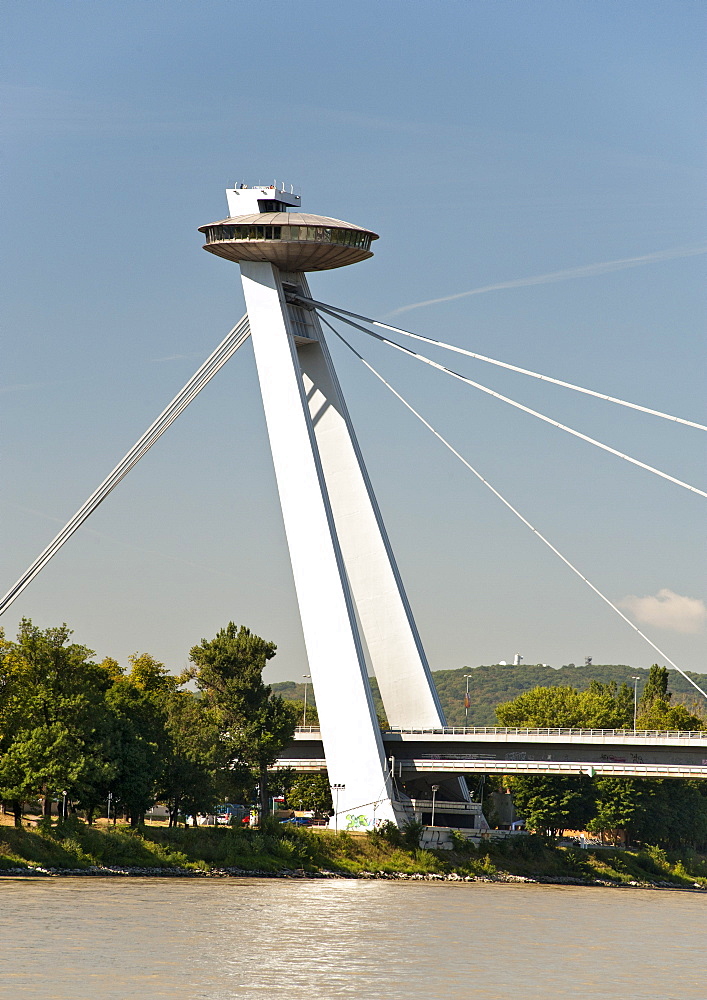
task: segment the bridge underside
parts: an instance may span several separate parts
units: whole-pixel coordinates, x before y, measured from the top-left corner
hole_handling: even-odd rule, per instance
[[[640,736],[613,734],[596,735],[579,733],[562,738],[538,733],[518,735],[507,734],[434,733],[426,734],[385,732],[383,742],[391,771],[410,796],[425,795],[432,783],[442,783],[451,776],[477,773],[577,775],[654,778],[707,778],[707,741],[702,734],[689,738],[684,735]],[[307,772],[321,772],[327,769],[323,748],[316,732],[297,732],[294,743],[284,751],[276,766]]]
[[[471,775],[475,773],[523,774],[549,774],[559,776],[575,776],[579,775],[654,778],[707,778],[707,766],[699,766],[569,761],[505,761],[439,758],[434,760],[420,759],[402,759],[396,761],[396,774],[402,782],[408,794],[413,794],[418,790],[409,786],[412,781],[423,786],[441,782],[453,775]],[[275,768],[289,768],[300,772],[321,773],[326,772],[326,761],[322,758],[302,759],[282,756],[275,764]]]

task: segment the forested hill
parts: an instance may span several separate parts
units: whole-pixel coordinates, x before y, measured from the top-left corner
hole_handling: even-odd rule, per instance
[[[557,669],[539,665],[503,665],[481,666],[473,669],[443,670],[434,672],[433,676],[449,725],[464,725],[464,695],[466,687],[465,675],[470,673],[469,686],[470,706],[468,716],[470,725],[496,725],[495,709],[498,704],[508,701],[537,686],[570,686],[580,690],[586,689],[592,681],[626,683],[633,688],[633,677],[639,677],[638,688],[639,699],[650,670],[615,664],[580,666],[570,664]],[[691,707],[697,702],[697,711],[702,714],[700,703],[707,705],[697,691],[677,671],[670,671],[669,690],[673,692],[673,700],[684,702]],[[695,673],[693,678],[701,686],[705,685],[706,676]]]
[[[541,665],[497,665],[466,667],[453,670],[439,670],[432,673],[449,726],[461,726],[465,724],[464,696],[466,689],[466,675],[469,674],[469,707],[467,725],[496,725],[495,709],[498,704],[508,701],[537,686],[570,686],[584,691],[592,681],[626,683],[633,688],[633,677],[639,677],[638,688],[639,699],[649,673],[648,669],[615,664],[580,666],[570,664],[557,669]],[[674,702],[683,702],[696,714],[705,714],[707,704],[695,689],[676,671],[671,669],[669,686]],[[286,699],[303,700],[304,686],[291,681],[272,684],[273,691]],[[372,677],[372,686],[377,709],[382,716],[382,707],[376,682]],[[703,674],[688,672],[701,687],[705,687],[707,677]],[[307,697],[313,700],[311,685]]]

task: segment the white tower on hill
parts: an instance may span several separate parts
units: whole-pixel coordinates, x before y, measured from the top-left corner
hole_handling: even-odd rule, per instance
[[[301,213],[299,196],[282,188],[239,186],[227,191],[229,218],[199,228],[206,238],[204,249],[239,264],[263,402],[330,782],[337,789],[338,813],[358,817],[359,826],[371,828],[379,819],[405,822],[409,815],[393,785],[373,705],[364,653],[367,649],[391,726],[436,728],[446,724],[423,649],[317,315],[299,299],[311,296],[304,272],[332,269],[367,259],[376,233],[339,220]]]

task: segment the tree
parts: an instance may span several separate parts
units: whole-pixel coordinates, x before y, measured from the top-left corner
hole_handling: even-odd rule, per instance
[[[705,720],[700,716],[691,714],[683,703],[671,705],[661,699],[656,698],[643,708],[637,718],[637,729],[644,730],[698,732],[705,729]]]
[[[3,799],[3,804],[10,800],[13,812],[15,826],[20,827],[22,817],[23,803],[21,799],[13,795],[6,780],[3,788],[2,769],[5,756],[13,740],[13,728],[11,722],[15,697],[13,690],[13,682],[11,662],[8,658],[8,654],[12,650],[13,644],[6,639],[4,629],[0,628],[0,795]]]
[[[297,774],[286,791],[286,800],[291,809],[312,811],[318,816],[330,815],[332,807],[331,791],[328,776],[324,774]]]
[[[510,780],[514,803],[530,829],[552,836],[560,835],[565,829],[584,829],[594,813],[594,794],[591,779],[584,777],[557,777],[549,775],[514,775]]]
[[[537,687],[504,704],[497,706],[497,716],[502,725],[533,728],[623,729],[632,722],[633,704],[632,693],[626,684],[592,682],[586,690],[580,692],[570,687]],[[597,815],[596,793],[598,788],[586,777],[514,776],[511,784],[514,802],[529,828],[555,835],[564,829],[584,829]],[[607,802],[607,814],[600,820],[614,828],[616,809],[611,810]]]
[[[234,764],[245,764],[257,773],[263,818],[268,814],[268,767],[274,763],[280,751],[293,737],[296,724],[291,712],[280,697],[272,697],[272,690],[262,681],[262,672],[267,662],[275,655],[276,645],[253,634],[248,628],[230,623],[211,640],[202,639],[201,644],[192,648],[190,658],[194,666],[190,673],[210,703],[219,712],[222,737],[230,748],[231,759]]]
[[[503,726],[537,728],[570,728],[615,729],[628,728],[632,722],[633,706],[632,693],[625,683],[619,687],[614,683],[603,684],[593,681],[586,690],[580,692],[571,687],[537,687],[522,694],[513,700],[497,706],[496,713],[499,723]]]
[[[597,796],[597,809],[595,817],[588,826],[589,830],[616,835],[619,830],[625,830],[627,838],[637,839],[645,843],[660,845],[669,849],[689,848],[701,849],[707,840],[707,791],[702,780],[614,778],[596,778]]]
[[[305,705],[303,700],[293,699],[288,699],[285,703],[293,715],[296,726],[301,726],[305,724]],[[309,697],[306,706],[306,726],[319,727],[319,722],[318,711],[316,705]]]
[[[641,696],[640,703],[642,711],[650,706],[655,699],[667,702],[671,701],[672,695],[668,691],[669,674],[666,667],[661,667],[657,664],[653,664],[650,669],[649,676]]]
[[[578,786],[574,778],[525,776],[513,778],[512,785],[514,800],[529,827],[548,831],[586,826],[591,830],[616,837],[621,829],[633,838],[670,847],[702,844],[707,838],[707,787],[687,781],[604,777],[595,779],[593,786]],[[538,727],[629,728],[633,720],[633,693],[626,684],[592,682],[583,693],[564,687],[536,688],[497,708],[498,719],[505,725]],[[667,670],[653,664],[641,701],[637,727],[644,729],[698,731],[704,728],[704,720],[690,713],[683,704],[670,705]],[[593,789],[591,796],[585,797],[581,788]]]
[[[155,802],[170,743],[167,731],[167,713],[165,701],[179,687],[179,679],[169,674],[165,666],[148,654],[134,654],[129,658],[131,669],[127,676],[120,676],[107,693],[106,699],[112,715],[112,753],[116,775],[110,789],[126,810],[132,827],[143,822],[145,811]]]
[[[629,778],[600,777],[595,779],[596,802],[594,815],[587,825],[587,829],[603,835],[608,834],[616,841],[620,831],[625,831],[627,842],[644,813],[648,789],[644,778]]]
[[[170,673],[163,663],[159,662],[149,653],[135,653],[130,655],[128,659],[131,666],[128,678],[131,684],[138,689],[159,697],[165,694],[176,691],[181,683],[180,679]]]
[[[111,764],[106,752],[106,734],[109,727],[104,695],[110,684],[110,676],[102,666],[91,661],[92,651],[69,642],[71,631],[66,625],[41,630],[28,619],[22,619],[16,643],[1,642],[0,651],[0,788],[3,796],[14,801],[16,822],[18,818],[17,803],[30,798],[43,797],[45,815],[50,815],[51,803],[65,793],[69,802],[81,797],[89,787],[111,774]]]
[[[216,710],[190,691],[175,691],[169,693],[164,703],[168,741],[159,784],[159,797],[168,806],[170,814],[169,826],[177,826],[179,812],[196,817],[198,813],[208,813],[213,811],[222,791],[223,783],[218,781],[223,771],[227,774],[227,749],[221,739]]]
[[[588,728],[613,729],[628,729],[632,726],[633,716],[633,692],[627,683],[623,682],[619,685],[614,681],[604,683],[593,680],[582,694],[584,703]]]
[[[679,781],[665,780],[664,787],[669,803],[669,821],[666,842],[668,847],[674,849],[688,847],[704,851],[707,840],[707,791],[702,780],[686,780]]]
[[[671,704],[672,693],[668,691],[669,672],[666,668],[653,664],[650,669],[649,677],[640,700],[636,727],[643,730],[676,731],[699,731],[705,728],[704,718],[691,714],[683,704]]]

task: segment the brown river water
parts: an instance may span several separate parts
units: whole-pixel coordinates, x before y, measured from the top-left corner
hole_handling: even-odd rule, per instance
[[[275,998],[327,1000],[340,997],[367,1000],[459,1000],[463,998],[543,1000],[707,1000],[705,958],[706,896],[683,892],[475,883],[399,883],[366,881],[204,880],[65,878],[0,881],[0,997],[51,1000],[113,1000]]]

